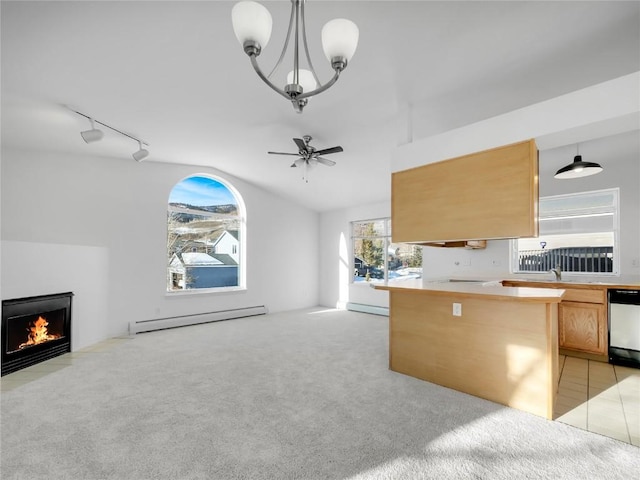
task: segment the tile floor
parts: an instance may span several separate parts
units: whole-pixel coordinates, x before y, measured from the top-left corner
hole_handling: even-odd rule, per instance
[[[560,356],[560,379],[554,414],[554,420],[596,433],[611,437],[640,447],[640,369],[615,366],[610,364],[571,357]]]
[[[56,371],[61,370],[81,361],[88,355],[97,354],[107,351],[119,342],[126,341],[133,337],[116,337],[77,351],[65,354],[1,377],[0,382],[0,392],[6,392]]]
[[[554,414],[554,420],[596,433],[617,439],[640,447],[640,369],[623,367],[571,357],[560,356],[560,376],[558,394]],[[0,379],[0,391],[5,392],[81,361],[87,355],[99,354],[106,351],[118,343],[130,339],[130,336],[110,339],[79,351],[63,355],[5,376]]]

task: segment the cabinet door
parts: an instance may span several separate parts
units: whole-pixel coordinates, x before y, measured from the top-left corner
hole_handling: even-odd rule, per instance
[[[562,301],[559,306],[559,339],[560,347],[570,349],[597,354],[605,354],[607,348],[605,339],[606,319],[605,307],[601,304],[594,304]]]
[[[538,237],[537,211],[538,207],[538,152],[534,139],[454,158],[392,173],[392,242],[434,243],[505,238]]]

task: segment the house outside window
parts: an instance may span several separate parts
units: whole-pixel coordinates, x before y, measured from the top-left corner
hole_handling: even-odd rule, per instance
[[[351,223],[352,230],[353,272],[353,283],[364,282],[383,283],[399,281],[412,278],[422,278],[422,247],[409,244],[396,244],[391,242],[391,221],[389,217],[380,219],[357,221]]]
[[[511,264],[513,273],[547,272],[559,265],[563,272],[594,275],[610,275],[619,273],[619,188],[601,190],[546,197],[541,198],[539,204],[539,237],[513,240],[511,247]]]
[[[194,175],[183,180],[174,186],[169,197],[167,213],[167,292],[190,291],[210,291],[214,289],[235,289],[243,287],[241,244],[244,237],[244,208],[239,194],[232,187],[221,180],[208,175]]]

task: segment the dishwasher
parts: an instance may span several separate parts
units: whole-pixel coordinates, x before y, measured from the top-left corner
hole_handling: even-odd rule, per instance
[[[609,340],[608,349],[609,363],[636,368],[640,368],[640,290],[610,289],[608,293],[609,314],[608,318]]]

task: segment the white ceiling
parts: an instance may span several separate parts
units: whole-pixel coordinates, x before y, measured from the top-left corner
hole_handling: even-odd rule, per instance
[[[57,2],[1,2],[2,142],[4,146],[110,157],[117,161],[133,161],[130,156],[138,145],[107,130],[104,141],[85,145],[78,132],[88,128],[88,121],[69,111],[68,105],[149,143],[149,162],[171,162],[213,167],[319,211],[389,199],[390,151],[402,142],[435,134],[640,70],[640,2],[596,1],[507,2],[361,1],[309,1],[306,6],[309,47],[321,81],[332,76],[319,44],[320,26],[333,17],[351,18],[361,29],[357,53],[335,86],[310,101],[303,114],[296,114],[290,104],[260,81],[233,35],[230,18],[233,1]],[[342,144],[345,152],[327,156],[338,163],[334,168],[316,167],[305,184],[298,169],[289,168],[292,157],[266,155],[267,150],[296,152],[292,138],[310,134],[317,149]],[[289,1],[263,2],[272,13],[274,28],[271,41],[258,60],[268,72],[278,57],[287,27]]]

